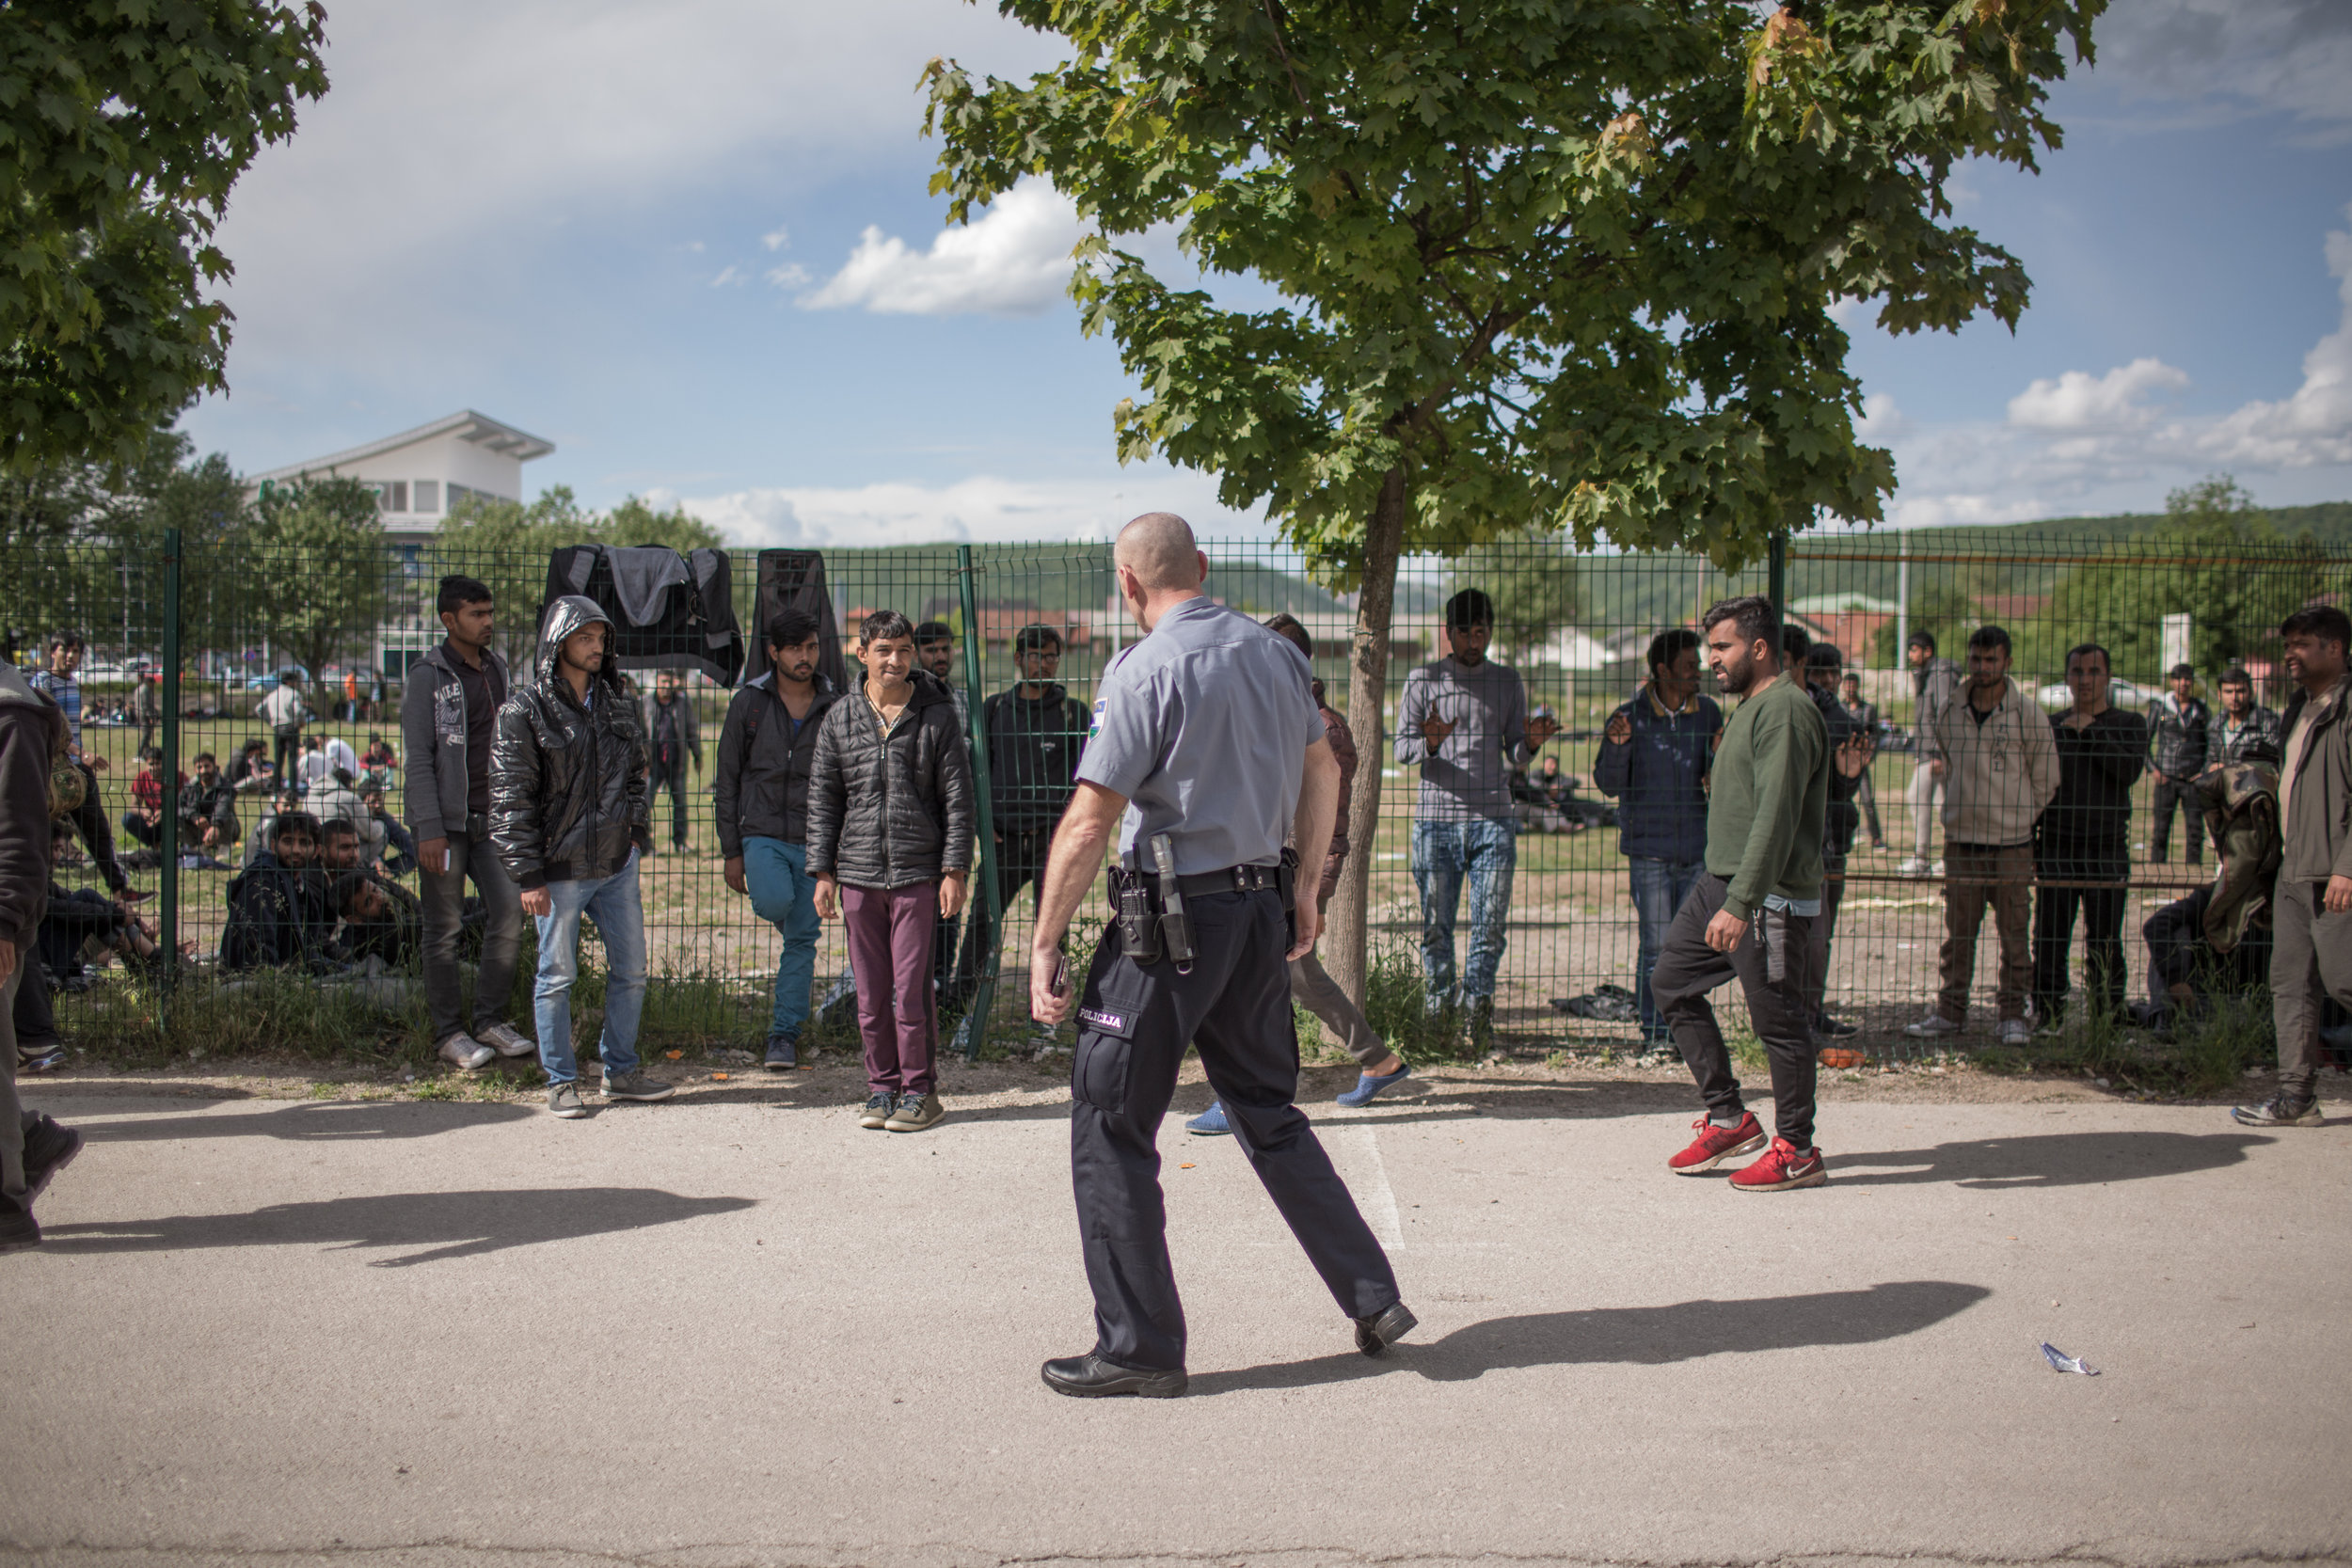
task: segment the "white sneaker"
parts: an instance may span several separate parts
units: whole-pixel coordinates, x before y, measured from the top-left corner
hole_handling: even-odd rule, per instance
[[[1939,878],[1945,876],[1946,872],[1945,861],[1940,858],[1933,862],[1931,875]]]
[[[522,1036],[509,1023],[501,1022],[480,1031],[477,1037],[481,1042],[489,1046],[501,1057],[517,1057],[536,1054],[536,1042]]]
[[[496,1054],[492,1048],[482,1044],[464,1031],[459,1031],[441,1042],[437,1050],[438,1056],[462,1069],[469,1070],[479,1069],[492,1060]]]
[[[1931,1013],[1922,1019],[1905,1026],[1904,1033],[1911,1037],[1927,1038],[1955,1036],[1962,1032],[1962,1024],[1936,1013]]]
[[[2005,1046],[2026,1047],[2031,1043],[2031,1029],[2025,1019],[2008,1019],[2000,1022],[1997,1032],[1997,1042]]]
[[[1899,865],[1897,875],[1908,877],[1919,877],[1927,874],[1927,863],[1917,857],[1907,857]]]

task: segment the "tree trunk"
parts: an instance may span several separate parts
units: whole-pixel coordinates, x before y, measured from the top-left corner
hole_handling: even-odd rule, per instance
[[[1401,465],[1386,474],[1368,528],[1358,613],[1354,631],[1347,716],[1359,760],[1350,801],[1343,802],[1349,847],[1328,914],[1328,933],[1324,942],[1323,960],[1332,978],[1361,1008],[1366,992],[1369,879],[1375,860],[1383,771],[1389,753],[1384,736],[1385,693],[1394,588],[1408,501],[1406,474]]]

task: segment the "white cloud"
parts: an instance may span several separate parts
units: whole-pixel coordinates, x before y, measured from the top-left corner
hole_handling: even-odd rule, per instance
[[[738,266],[730,264],[710,280],[710,287],[715,288],[742,284],[745,280],[745,276]]]
[[[2067,371],[2056,379],[2038,379],[2008,404],[2008,420],[2012,426],[2054,432],[2106,431],[2145,427],[2157,416],[2139,400],[2152,391],[2185,388],[2190,380],[2185,372],[2152,357],[2143,357],[2096,377],[2080,371]]]
[[[694,498],[659,489],[649,494],[662,505],[676,501],[736,545],[828,546],[956,542],[1094,541],[1111,537],[1127,519],[1147,510],[1171,509],[1189,518],[1202,538],[1257,536],[1266,532],[1263,515],[1232,514],[1216,503],[1215,478],[1151,463],[1095,479],[1024,480],[979,474],[943,485],[882,483],[850,488],[773,486]]]
[[[761,243],[764,248],[771,252],[789,247],[790,243],[788,229],[780,225],[776,230],[761,236]]]
[[[2291,397],[2280,402],[2250,402],[2201,434],[2201,449],[2217,462],[2257,467],[2304,467],[2318,464],[2352,464],[2352,232],[2335,231],[2326,237],[2329,271],[2338,277],[2342,314],[2337,330],[2320,340],[2303,360],[2304,382]]]
[[[765,281],[777,288],[789,289],[803,287],[811,281],[811,276],[804,267],[797,263],[786,263],[768,270],[763,276]]]
[[[2100,77],[2122,83],[2135,97],[2169,99],[2220,118],[2265,112],[2287,114],[2302,127],[2301,139],[2326,146],[2352,138],[2352,7],[2342,0],[2135,0],[2110,8],[2097,24]]]
[[[862,308],[878,313],[933,315],[974,313],[1025,315],[1044,312],[1064,295],[1073,269],[1072,251],[1083,232],[1073,204],[1044,181],[1031,177],[1004,194],[970,224],[943,230],[928,250],[918,251],[877,228],[867,228],[845,265],[830,279],[798,302],[807,309]]]

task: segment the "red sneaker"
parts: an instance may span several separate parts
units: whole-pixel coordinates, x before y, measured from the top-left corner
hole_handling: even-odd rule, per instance
[[[1800,1152],[1784,1138],[1774,1137],[1769,1150],[1757,1161],[1732,1175],[1729,1182],[1736,1190],[1755,1192],[1785,1191],[1826,1184],[1827,1177],[1823,1157],[1818,1148]]]
[[[1698,1135],[1691,1145],[1669,1159],[1669,1171],[1681,1175],[1705,1174],[1725,1159],[1755,1152],[1766,1144],[1765,1134],[1752,1112],[1746,1112],[1738,1125],[1728,1128],[1713,1126],[1704,1115],[1692,1125]]]

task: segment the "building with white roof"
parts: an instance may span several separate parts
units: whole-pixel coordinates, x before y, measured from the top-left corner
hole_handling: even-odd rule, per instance
[[[553,452],[555,444],[472,410],[462,410],[433,422],[338,452],[246,477],[247,492],[257,494],[266,486],[311,478],[349,477],[375,490],[388,536],[395,543],[419,543],[432,535],[453,504],[472,494],[519,501],[523,494],[522,464]]]

